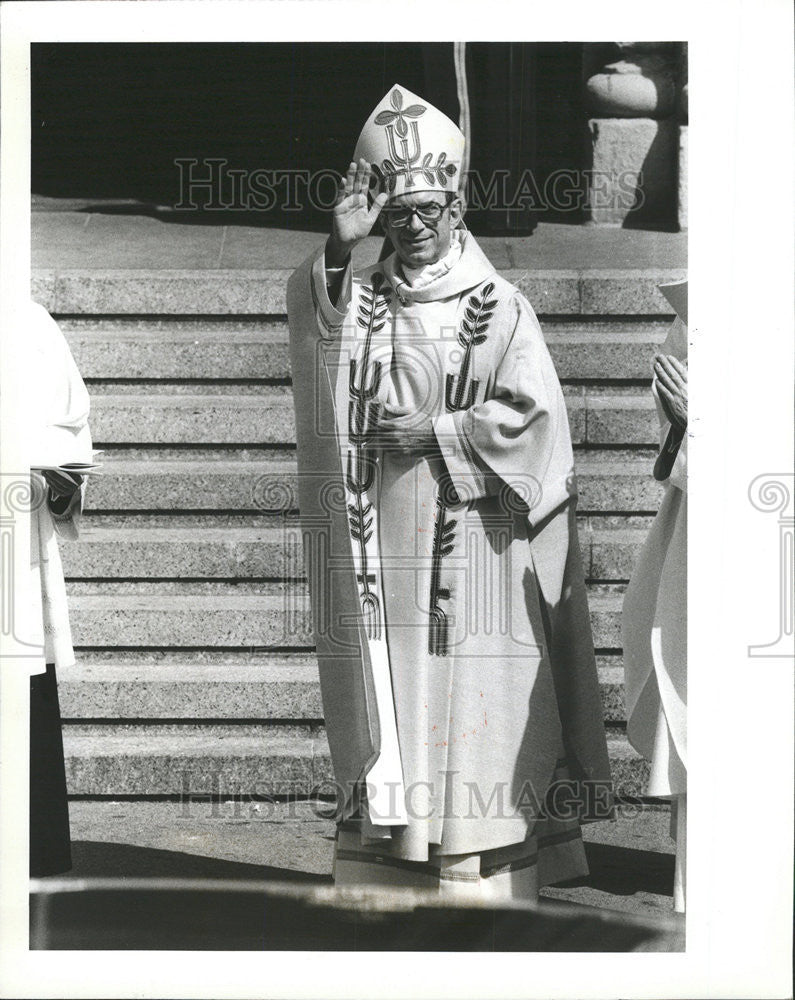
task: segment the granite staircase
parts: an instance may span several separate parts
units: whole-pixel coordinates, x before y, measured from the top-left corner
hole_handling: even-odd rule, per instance
[[[37,273],[38,297],[59,320],[92,396],[92,430],[97,447],[104,449],[105,475],[91,481],[81,542],[62,545],[78,664],[59,676],[69,790],[73,797],[309,796],[331,778],[294,503],[284,503],[295,487],[296,469],[284,292],[289,268],[253,272],[159,271],[44,271]],[[537,310],[566,395],[580,481],[579,523],[610,752],[616,783],[628,795],[642,792],[646,767],[625,741],[620,617],[623,591],[661,495],[651,476],[657,423],[649,391],[650,358],[670,324],[669,310],[654,284],[681,273],[638,270],[549,272],[502,269],[502,273],[522,287]]]

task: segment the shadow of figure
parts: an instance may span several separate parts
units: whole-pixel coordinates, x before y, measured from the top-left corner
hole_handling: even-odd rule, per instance
[[[620,896],[629,896],[640,892],[662,896],[673,897],[674,855],[667,853],[629,848],[610,844],[586,843],[585,848],[590,871],[589,876],[556,884],[556,888],[574,888],[585,887]]]
[[[237,861],[128,844],[88,841],[74,841],[72,845],[73,868],[67,877],[79,878],[92,877],[136,878],[153,877],[184,878],[200,878],[313,883],[317,885],[332,885],[331,876],[297,870]]]

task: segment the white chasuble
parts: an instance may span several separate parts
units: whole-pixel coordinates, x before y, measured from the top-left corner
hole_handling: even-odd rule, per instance
[[[410,863],[525,844],[549,820],[542,806],[555,774],[569,774],[576,829],[596,811],[583,792],[586,782],[609,789],[610,777],[596,668],[575,523],[576,481],[564,399],[537,321],[524,296],[497,274],[470,234],[463,233],[461,257],[447,272],[419,288],[408,286],[395,255],[345,278],[337,308],[328,299],[322,250],[295,272],[287,288],[298,439],[299,497],[327,732],[344,818],[359,822],[361,844],[373,843],[381,854]],[[379,447],[374,431],[382,412],[430,417],[439,448],[435,454],[406,456]],[[544,828],[551,850],[562,846],[571,832]],[[536,856],[534,850],[514,850],[512,858]]]

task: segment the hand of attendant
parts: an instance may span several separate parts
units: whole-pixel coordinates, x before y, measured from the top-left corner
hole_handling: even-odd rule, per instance
[[[75,493],[80,489],[83,477],[77,474],[57,472],[52,470],[46,470],[42,473],[49,488],[48,504],[53,513],[57,514],[64,513],[67,509]]]
[[[438,445],[430,417],[396,408],[384,403],[373,443],[386,450],[407,456],[416,455],[434,455],[439,453]]]
[[[388,197],[386,193],[376,195],[371,206],[368,205],[368,191],[372,174],[370,164],[361,157],[358,163],[351,162],[346,175],[341,184],[338,198],[333,211],[332,233],[326,244],[326,266],[330,268],[344,267],[352,251],[358,243],[369,235]]]
[[[653,366],[654,378],[662,407],[670,424],[683,434],[687,426],[688,416],[688,380],[687,365],[672,355],[656,355]]]

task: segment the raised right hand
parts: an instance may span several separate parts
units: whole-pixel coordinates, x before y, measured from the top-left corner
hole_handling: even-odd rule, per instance
[[[328,247],[328,255],[333,259],[327,261],[328,266],[340,266],[344,264],[356,244],[369,235],[388,197],[387,193],[380,193],[375,197],[372,206],[368,206],[368,190],[372,173],[370,165],[363,157],[357,163],[351,161],[346,175],[340,186],[340,191],[333,212],[333,225]]]

